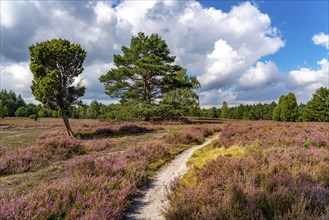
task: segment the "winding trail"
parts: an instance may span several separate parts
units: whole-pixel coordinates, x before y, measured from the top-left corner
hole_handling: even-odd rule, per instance
[[[208,139],[202,144],[194,146],[188,149],[179,154],[172,160],[162,167],[156,174],[153,180],[151,181],[142,188],[140,194],[132,206],[132,213],[128,214],[127,219],[133,219],[156,220],[161,220],[165,218],[162,215],[162,211],[167,203],[165,194],[167,188],[169,188],[171,181],[177,177],[181,177],[188,170],[187,163],[188,159],[192,156],[193,152],[209,144],[213,140],[218,137],[216,135],[210,139]]]

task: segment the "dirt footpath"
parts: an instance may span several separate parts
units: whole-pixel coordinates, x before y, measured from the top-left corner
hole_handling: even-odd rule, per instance
[[[160,220],[164,218],[161,213],[167,202],[165,196],[166,190],[169,186],[172,180],[177,177],[181,177],[188,169],[186,164],[189,158],[192,156],[193,152],[205,146],[217,137],[217,135],[212,138],[206,140],[203,144],[195,146],[189,149],[184,151],[160,169],[155,176],[153,181],[144,186],[141,192],[141,194],[133,205],[132,209],[132,213],[128,214],[127,218],[131,219]]]

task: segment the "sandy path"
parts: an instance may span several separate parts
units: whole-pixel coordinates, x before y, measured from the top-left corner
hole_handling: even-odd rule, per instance
[[[186,164],[188,160],[192,155],[194,151],[200,149],[208,144],[217,137],[217,135],[212,138],[206,140],[203,144],[195,146],[189,149],[184,151],[178,155],[171,161],[160,169],[155,176],[154,180],[149,183],[141,189],[141,194],[133,205],[132,209],[132,213],[128,214],[127,218],[130,219],[160,220],[165,218],[160,214],[167,202],[165,196],[166,190],[169,186],[172,180],[177,177],[181,177],[188,169]]]

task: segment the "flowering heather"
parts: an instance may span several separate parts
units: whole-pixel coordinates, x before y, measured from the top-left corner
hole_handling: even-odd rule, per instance
[[[232,157],[218,157],[217,159],[206,164],[200,172],[196,173],[197,183],[192,185],[186,184],[179,180],[175,182],[172,188],[175,191],[169,195],[170,205],[165,215],[169,219],[269,219],[284,218],[282,219],[295,218],[293,219],[317,218],[328,215],[329,209],[329,181],[328,176],[329,164],[325,162],[329,160],[329,153],[324,149],[303,149],[295,147],[291,147],[286,149],[280,148],[265,150],[260,155],[256,153],[243,157],[238,158]]]
[[[213,144],[218,147],[223,146],[228,147],[234,145],[244,146],[253,144],[256,140],[261,147],[285,147],[289,146],[310,147],[324,147],[329,148],[329,126],[325,123],[295,123],[283,122],[261,121],[255,121],[253,122],[231,123],[225,126],[218,139]]]
[[[57,156],[63,159],[68,159],[75,155],[83,154],[84,153],[84,149],[82,147],[82,141],[79,140],[75,138],[69,137],[63,136],[65,137],[57,138],[58,137],[42,139],[38,140],[38,144],[45,148],[45,151],[49,152],[52,156]]]
[[[95,139],[93,140],[88,140],[84,141],[83,146],[84,144],[84,149],[87,151],[100,151],[104,150],[113,146],[113,145],[110,140],[106,139]]]
[[[142,146],[136,146],[129,149],[125,152],[125,156],[129,159],[136,160],[140,160],[142,157],[148,163],[153,162],[163,157],[168,154],[169,154],[169,150],[170,150],[166,143],[165,143],[161,141],[154,141],[146,143]]]
[[[91,138],[97,136],[106,136],[128,134],[136,134],[150,132],[156,130],[162,129],[162,127],[154,125],[152,125],[148,123],[143,123],[133,122],[135,123],[127,122],[113,123],[111,124],[107,122],[97,122],[99,123],[92,122],[91,124],[87,124],[77,125],[76,126],[75,130],[77,130],[77,133],[84,138]]]
[[[199,170],[193,169],[193,181],[186,179],[174,181],[171,188],[172,192],[168,194],[169,206],[164,214],[167,219],[327,219],[329,215],[329,160],[328,141],[322,138],[328,130],[325,124],[317,123],[288,123],[266,122],[249,122],[244,124],[238,124],[232,123],[225,127],[220,136],[223,140],[219,140],[214,143],[218,146],[227,146],[235,145],[244,146],[249,145],[244,156],[237,157],[227,156],[220,156],[216,159],[209,161]],[[298,140],[300,134],[309,141],[305,147],[305,139],[300,146]]]
[[[172,133],[171,135],[167,135],[167,142],[172,143],[190,144],[193,143],[200,144],[204,142],[206,137],[212,134],[221,130],[221,128],[217,126],[194,126],[185,130]]]
[[[23,172],[38,169],[59,160],[61,165],[61,174],[54,179],[48,179],[30,188],[24,193],[13,189],[13,193],[7,193],[0,189],[0,219],[124,219],[124,213],[136,192],[137,188],[145,182],[150,174],[149,170],[153,171],[175,154],[182,148],[182,144],[174,144],[166,142],[166,140],[145,142],[141,144],[134,144],[125,151],[113,153],[99,152],[89,152],[93,151],[101,151],[111,147],[112,141],[115,137],[108,139],[81,140],[67,137],[64,129],[57,129],[53,131],[44,132],[37,140],[36,145],[13,151],[4,153],[0,158],[1,175]],[[155,129],[161,129],[161,127],[143,123],[114,123],[76,120],[72,122],[73,130],[90,131],[95,132],[99,129],[111,129],[116,134],[132,134],[151,131]],[[194,128],[189,131],[193,132],[198,131],[203,136],[208,135],[216,129],[200,129]],[[92,153],[88,155],[80,155],[84,153]],[[149,164],[153,164],[152,169]],[[188,144],[183,146],[187,148]]]
[[[0,176],[15,173],[20,173],[28,171],[32,169],[33,168],[38,168],[47,163],[47,159],[49,158],[49,153],[38,147],[25,147],[27,148],[20,149],[13,151],[9,151],[0,157]]]
[[[70,158],[74,155],[84,154],[84,150],[81,141],[74,138],[63,136],[65,137],[50,137],[38,140],[38,146],[32,146],[7,152],[0,157],[0,176],[9,174],[26,172],[26,171],[38,169],[47,164],[50,160],[61,159],[65,160]]]
[[[87,219],[122,219],[125,211],[131,201],[132,197],[136,192],[137,187],[143,184],[147,179],[147,169],[149,164],[162,158],[168,154],[170,149],[166,143],[161,141],[152,141],[141,145],[137,145],[132,147],[122,154],[114,153],[96,157],[89,155],[74,158],[66,163],[64,178],[56,180],[48,185],[43,185],[26,195],[19,196],[7,195],[0,199],[0,218],[29,219],[74,219],[78,218]]]

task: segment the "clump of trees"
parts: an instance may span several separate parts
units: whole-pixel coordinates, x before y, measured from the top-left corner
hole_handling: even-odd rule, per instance
[[[299,111],[297,101],[295,95],[292,93],[288,93],[287,95],[283,95],[280,97],[278,105],[275,108],[273,112],[273,120],[278,121],[284,121],[291,122],[298,121],[299,115]]]
[[[71,128],[68,118],[68,112],[70,107],[77,102],[79,97],[83,96],[85,89],[80,82],[76,82],[76,78],[82,73],[84,69],[82,65],[86,57],[86,53],[78,44],[71,44],[68,40],[58,39],[54,39],[49,41],[45,41],[29,46],[30,55],[31,59],[30,66],[31,71],[34,77],[32,83],[31,89],[35,99],[39,101],[47,107],[53,110],[59,109],[68,133],[68,136],[75,136]]]
[[[27,109],[28,106],[26,104],[24,100],[19,93],[18,97],[14,91],[10,91],[8,92],[5,90],[1,90],[0,93],[0,117],[2,118],[7,117],[11,117],[16,116],[16,111],[21,108],[23,110],[28,113],[31,109]]]

